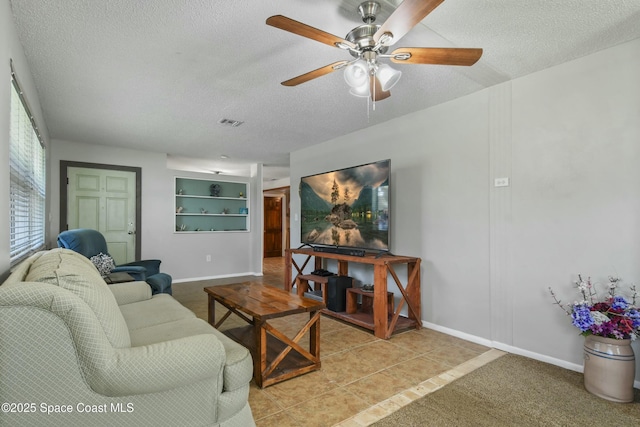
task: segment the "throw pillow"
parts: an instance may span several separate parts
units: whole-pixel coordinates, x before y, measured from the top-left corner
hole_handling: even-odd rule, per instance
[[[91,262],[95,265],[102,277],[106,277],[115,267],[115,264],[112,258],[106,254],[100,253],[90,258]]]

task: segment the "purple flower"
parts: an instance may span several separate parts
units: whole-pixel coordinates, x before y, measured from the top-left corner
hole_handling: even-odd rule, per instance
[[[632,320],[634,329],[640,328],[640,311],[637,310],[633,308],[627,312],[628,317]]]
[[[573,325],[580,329],[583,332],[587,330],[591,327],[594,322],[590,314],[590,307],[586,304],[575,304],[571,316]]]
[[[629,305],[625,298],[621,296],[615,296],[613,299],[611,306],[613,309],[620,310],[626,310]]]
[[[592,334],[595,335],[607,337],[612,334],[613,334],[615,329],[615,325],[611,322],[605,322],[598,325],[593,325],[589,328]]]

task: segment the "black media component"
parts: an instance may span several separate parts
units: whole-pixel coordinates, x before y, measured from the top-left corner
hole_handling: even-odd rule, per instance
[[[326,277],[327,276],[332,276],[334,273],[324,269],[317,269],[310,273],[313,275]]]
[[[361,249],[348,248],[344,247],[319,246],[315,246],[314,249],[315,252],[334,253],[344,255],[363,257],[365,256],[366,251]]]
[[[342,312],[346,311],[346,289],[352,287],[353,278],[346,276],[331,276],[328,278],[327,289],[327,308],[332,311],[337,312]]]

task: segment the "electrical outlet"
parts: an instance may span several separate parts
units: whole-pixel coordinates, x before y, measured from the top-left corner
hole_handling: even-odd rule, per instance
[[[208,254],[206,256],[206,262],[211,262],[211,256],[212,255]]]

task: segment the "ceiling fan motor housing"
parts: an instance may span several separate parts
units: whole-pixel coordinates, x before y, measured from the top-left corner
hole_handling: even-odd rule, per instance
[[[356,45],[357,50],[361,52],[373,49],[377,45],[373,37],[380,27],[380,25],[372,24],[365,24],[351,30],[345,37],[346,40]],[[381,46],[378,50],[378,53],[384,54],[389,48],[385,46]],[[358,52],[350,51],[351,55],[355,57],[359,57]]]
[[[373,36],[381,26],[372,23],[376,21],[376,16],[380,9],[380,4],[375,1],[366,1],[359,4],[358,11],[362,19],[365,24],[357,27],[352,30],[346,35],[345,39],[356,45],[358,52],[350,50],[351,55],[357,58],[365,51],[371,51],[376,45]],[[379,46],[378,53],[385,53],[389,49],[385,46]]]

